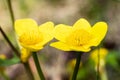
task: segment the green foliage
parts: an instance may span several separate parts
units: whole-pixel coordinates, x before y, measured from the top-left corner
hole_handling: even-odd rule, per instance
[[[0,66],[8,66],[13,65],[19,63],[20,63],[20,59],[15,55],[14,56],[12,59],[4,59],[6,60],[0,59]]]
[[[100,19],[101,20],[102,19],[103,21],[104,17],[104,13],[106,9],[108,2],[108,0],[89,0],[92,2],[90,2],[92,5],[89,11],[88,12],[88,17],[91,19],[95,19],[99,20]]]
[[[111,0],[113,1],[120,2],[120,0]]]
[[[83,68],[79,70],[78,73],[77,79],[79,80],[80,78],[80,80],[84,79],[87,73],[86,69],[84,68]]]
[[[23,12],[27,14],[30,12],[29,7],[28,8],[27,4],[25,0],[19,0],[19,4],[22,11]]]
[[[106,59],[106,63],[110,65],[115,68],[118,68],[119,66],[119,64],[117,60],[119,59],[117,59],[119,52],[117,51],[110,51],[107,56]]]
[[[95,64],[93,60],[92,59],[88,59],[87,62],[83,63],[83,64],[79,70],[78,72],[77,79],[78,80],[92,80],[90,79],[95,80],[95,75],[96,77],[95,73],[96,75],[95,68]],[[92,78],[89,78],[90,77]]]

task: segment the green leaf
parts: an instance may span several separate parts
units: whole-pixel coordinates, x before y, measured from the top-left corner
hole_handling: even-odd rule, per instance
[[[20,59],[16,56],[15,56],[11,59],[4,59],[6,60],[0,59],[0,66],[8,66],[13,65],[19,63],[20,63]]]

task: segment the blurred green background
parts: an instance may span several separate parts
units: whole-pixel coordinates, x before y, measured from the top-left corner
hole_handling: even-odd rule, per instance
[[[63,23],[68,25],[72,25],[80,18],[86,18],[92,25],[99,21],[104,21],[108,23],[108,32],[106,37],[102,44],[102,47],[104,47],[109,50],[109,53],[106,58],[106,63],[105,67],[107,75],[108,80],[120,80],[120,0],[11,0],[12,4],[13,11],[14,13],[15,19],[27,18],[31,18],[35,20],[40,24],[41,24],[47,21],[51,21],[55,22],[55,24]],[[73,68],[71,66],[73,65],[70,65],[70,61],[75,58],[76,54],[72,52],[64,52],[53,48],[48,46],[49,45],[48,43],[43,50],[39,52],[39,59],[42,66],[43,71],[47,80],[69,80],[71,76]],[[9,12],[7,4],[7,0],[0,0],[0,24],[10,40],[16,46],[15,38],[12,23]],[[79,72],[78,76],[78,80],[96,80],[96,73],[94,68],[94,64],[89,58],[90,53],[85,53],[82,57],[82,65]],[[5,72],[10,78],[12,80],[27,80],[27,77],[24,69],[22,64],[17,64],[15,65],[6,67]],[[13,52],[11,48],[10,48],[8,44],[3,37],[1,33],[0,35],[0,54],[5,54],[8,58],[12,58],[13,54]],[[39,80],[32,58],[31,57],[30,62],[36,80]],[[0,76],[0,80],[4,80],[2,76]]]

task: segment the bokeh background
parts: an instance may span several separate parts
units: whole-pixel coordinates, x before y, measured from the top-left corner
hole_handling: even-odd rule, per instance
[[[86,18],[91,24],[92,25],[99,21],[104,21],[108,23],[108,32],[106,37],[102,43],[101,45],[109,51],[108,57],[106,59],[106,63],[105,67],[107,75],[108,80],[120,80],[120,0],[11,0],[15,19],[30,18],[36,20],[39,25],[47,21],[52,21],[56,24],[63,23],[68,25],[72,25],[80,18]],[[45,48],[38,53],[39,60],[41,64],[44,73],[47,80],[69,80],[71,76],[73,69],[74,63],[70,61],[75,58],[76,54],[73,52],[65,52],[49,47],[49,44],[45,46]],[[7,0],[0,0],[0,24],[3,29],[12,43],[13,43],[15,47],[17,44],[15,37],[11,19],[7,3]],[[90,53],[84,53],[82,57],[82,63],[81,68],[78,75],[78,80],[96,80],[96,73],[94,69],[94,65],[88,60]],[[6,67],[5,72],[9,77],[12,80],[27,80],[27,76],[25,72],[24,68],[22,64],[17,64]],[[3,37],[1,33],[0,36],[0,54],[4,54],[6,55],[8,59],[12,58],[14,52],[12,50],[6,41]],[[39,80],[32,58],[30,58],[29,62],[31,65],[32,70],[36,80]],[[4,80],[2,76],[0,76],[0,80]]]

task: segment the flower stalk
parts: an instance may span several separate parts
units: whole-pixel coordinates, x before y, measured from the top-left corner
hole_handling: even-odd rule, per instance
[[[76,80],[78,72],[81,59],[82,53],[77,53],[77,58],[74,70],[72,78],[72,80]]]
[[[30,67],[29,63],[27,62],[22,64],[24,65],[24,66],[26,70],[26,72],[29,74],[27,74],[29,78],[29,80],[35,80],[31,70]]]
[[[100,44],[97,49],[91,52],[91,56],[90,54],[91,60],[92,58],[95,63],[96,76],[96,80],[107,80],[107,77],[105,67],[105,62],[106,64],[105,59],[108,53],[108,50],[104,48],[102,48],[101,49]]]
[[[11,0],[7,0],[7,3],[9,10],[12,22],[12,25],[14,25],[15,18],[14,17],[13,8],[12,10]]]
[[[45,80],[44,74],[43,73],[41,69],[41,67],[39,63],[38,56],[37,58],[37,53],[35,52],[34,51],[32,55],[35,63],[36,68],[41,79],[41,80]]]
[[[0,25],[0,31],[5,39],[8,43],[9,45],[16,54],[18,56],[20,56],[20,54],[18,50],[16,49],[8,38],[7,36],[1,27]]]
[[[98,47],[98,51],[97,55],[98,59],[97,70],[96,77],[97,79],[95,80],[100,80],[100,74],[99,70],[100,62],[100,47]]]
[[[104,67],[103,72],[101,72],[101,76],[100,74],[101,80],[108,80],[106,70]]]

